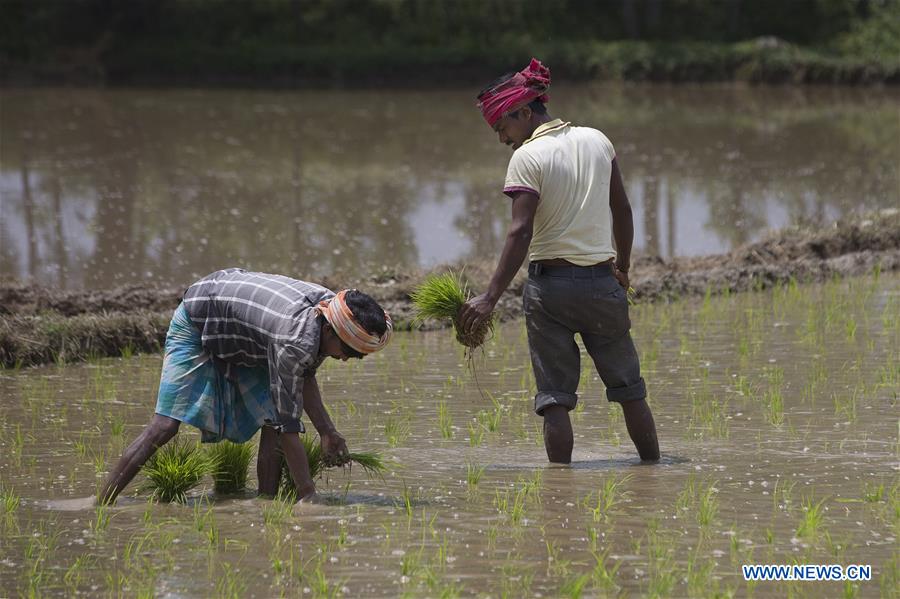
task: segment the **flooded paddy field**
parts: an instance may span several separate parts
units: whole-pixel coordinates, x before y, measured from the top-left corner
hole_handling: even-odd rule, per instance
[[[628,438],[619,406],[610,405],[589,360],[584,360],[578,408],[572,414],[577,441],[571,467],[550,467],[546,462],[538,419],[531,411],[534,388],[522,320],[503,323],[475,364],[477,380],[466,370],[461,350],[449,331],[398,334],[385,351],[354,363],[327,362],[318,373],[325,401],[352,450],[377,450],[391,462],[384,479],[368,479],[362,471],[332,471],[318,483],[329,505],[297,505],[245,496],[215,497],[211,479],[191,493],[188,505],[151,503],[138,478],[114,507],[63,511],[56,502],[93,494],[113,462],[152,415],[162,356],[150,355],[99,360],[83,364],[0,371],[0,527],[0,595],[171,596],[648,596],[896,596],[900,574],[896,541],[900,530],[898,403],[900,392],[900,276],[876,273],[849,280],[635,307],[631,315],[664,458],[656,465],[641,465]],[[871,564],[873,580],[861,582],[744,582],[741,564]],[[187,426],[178,435],[197,438]]]
[[[510,152],[485,125],[474,106],[475,89],[286,91],[131,89],[0,89],[2,148],[0,162],[0,279],[32,282],[64,290],[103,290],[136,283],[178,287],[220,268],[240,265],[252,270],[290,274],[302,279],[351,281],[451,263],[472,263],[500,253],[509,216],[508,199],[500,193]],[[725,253],[765,237],[770,230],[800,225],[820,226],[898,205],[900,140],[899,89],[885,88],[609,85],[555,84],[550,106],[551,115],[602,130],[612,140],[634,212],[635,254],[665,260]]]

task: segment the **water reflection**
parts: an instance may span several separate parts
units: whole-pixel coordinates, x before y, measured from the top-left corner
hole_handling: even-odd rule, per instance
[[[502,243],[509,204],[499,192],[509,153],[481,123],[467,91],[319,92],[30,90],[2,92],[0,173],[0,275],[72,288],[142,281],[182,284],[216,268],[233,264],[300,275],[356,278],[372,269],[429,266],[448,261],[495,256]],[[570,120],[599,127],[615,142],[635,213],[637,251],[664,257],[722,252],[759,237],[767,228],[802,222],[821,223],[858,210],[898,204],[900,132],[896,90],[748,89],[721,87],[578,86],[556,90],[551,111]]]

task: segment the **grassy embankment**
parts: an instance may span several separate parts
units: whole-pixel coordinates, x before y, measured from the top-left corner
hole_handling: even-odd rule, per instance
[[[790,282],[805,283],[900,269],[900,215],[896,211],[871,220],[855,222],[846,221],[826,230],[785,229],[759,242],[742,247],[727,255],[675,260],[669,263],[640,258],[634,263],[632,284],[638,302],[668,301],[680,297],[700,297],[752,290],[762,290]],[[159,290],[145,289],[146,305],[172,305],[164,311],[134,310],[99,313],[87,302],[82,313],[72,315],[72,305],[78,303],[78,294],[57,294],[70,311],[70,316],[49,309],[17,308],[11,299],[3,300],[12,313],[0,316],[0,365],[8,369],[45,363],[64,363],[111,356],[127,356],[139,352],[157,352],[162,348],[172,311],[178,302],[178,295],[168,289],[166,298],[153,298]],[[409,295],[427,276],[427,272],[396,276],[394,285],[362,285],[393,315],[397,331],[419,327]],[[522,272],[498,304],[497,315],[501,320],[521,316],[520,292],[524,276]],[[494,267],[492,261],[483,265],[471,265],[467,268],[473,289],[483,289]],[[116,290],[111,290],[105,305],[116,305]],[[341,282],[327,281],[329,287],[342,288]],[[128,297],[134,297],[136,291],[129,289]]]

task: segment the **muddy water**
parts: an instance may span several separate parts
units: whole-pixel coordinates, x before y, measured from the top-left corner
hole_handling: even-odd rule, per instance
[[[871,564],[874,578],[845,590],[865,597],[896,592],[898,519],[898,395],[900,391],[900,278],[883,276],[761,293],[636,308],[632,318],[664,455],[660,465],[639,464],[617,407],[605,403],[602,384],[585,362],[578,408],[572,413],[577,443],[572,467],[549,467],[545,461],[537,418],[530,411],[533,386],[522,321],[504,324],[477,363],[477,386],[449,332],[400,334],[385,352],[352,365],[328,361],[318,375],[326,403],[352,448],[379,451],[392,462],[384,479],[368,479],[361,471],[333,472],[319,486],[331,505],[294,507],[293,515],[251,495],[217,499],[208,482],[194,491],[189,506],[151,504],[138,479],[110,512],[47,509],[47,503],[92,494],[123,445],[138,433],[152,411],[161,359],[155,355],[0,373],[0,484],[22,498],[3,518],[0,548],[0,594],[187,596],[345,595],[350,596],[500,596],[618,595],[709,596],[718,591],[760,596],[835,595],[845,591],[841,583],[744,583],[739,565],[750,563]],[[803,527],[804,513],[817,506],[820,522]],[[484,468],[477,484],[467,484],[467,470]]]
[[[2,146],[0,157],[0,275],[71,288],[153,281],[182,286],[217,268],[234,265],[304,276],[336,275],[344,280],[375,270],[423,266],[495,255],[503,239],[509,204],[499,192],[509,155],[477,115],[469,90],[316,92],[66,90],[0,91]],[[559,86],[553,91],[551,113],[604,130],[614,142],[635,213],[637,252],[666,257],[720,253],[758,237],[768,228],[797,223],[825,223],[855,211],[896,206],[900,199],[898,89],[868,89],[623,86]]]

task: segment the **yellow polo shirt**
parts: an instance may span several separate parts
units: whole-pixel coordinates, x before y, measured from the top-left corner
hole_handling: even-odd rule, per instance
[[[528,191],[540,196],[534,222],[534,230],[529,252],[529,261],[557,258],[565,259],[577,265],[592,265],[615,257],[616,253],[613,246],[610,205],[610,189],[611,167],[615,154],[614,146],[602,132],[589,127],[574,127],[559,118],[540,126],[512,155],[505,180],[504,193],[511,197],[518,191]]]

